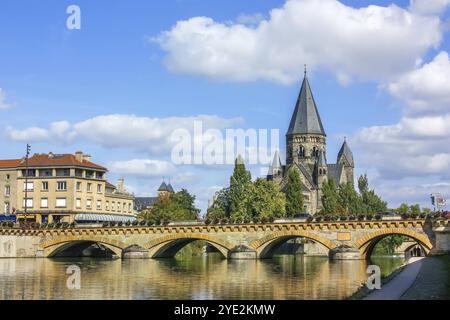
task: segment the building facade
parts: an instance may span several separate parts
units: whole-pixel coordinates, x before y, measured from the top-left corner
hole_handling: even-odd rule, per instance
[[[336,185],[347,183],[354,185],[354,164],[353,155],[347,142],[345,140],[338,154],[336,163],[331,164],[327,162],[327,138],[312,92],[306,72],[286,136],[286,165],[282,165],[280,157],[278,152],[276,152],[271,166],[268,173],[267,179],[274,181],[280,184],[280,188],[285,191],[287,182],[287,178],[289,171],[294,169],[298,171],[302,182],[304,205],[304,212],[314,214],[321,210],[322,187],[328,179],[334,179]]]
[[[162,197],[169,196],[175,193],[175,191],[170,182],[167,184],[163,181],[157,191],[158,196],[156,197],[136,197],[135,200],[135,210],[139,213],[145,210],[151,210],[158,199],[158,197]]]
[[[131,221],[135,219],[134,204],[134,196],[125,191],[123,179],[119,180],[116,187],[106,180],[107,168],[91,162],[91,157],[79,151],[74,154],[35,154],[26,161],[25,159],[9,160],[0,160],[0,189],[2,193],[0,197],[0,212],[6,214],[16,214],[18,220],[26,220],[40,223],[63,222],[74,222]]]

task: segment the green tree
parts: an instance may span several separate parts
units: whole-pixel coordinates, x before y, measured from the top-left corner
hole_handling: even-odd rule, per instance
[[[256,217],[260,218],[273,216],[274,217],[280,217],[285,215],[286,198],[284,194],[280,191],[278,186],[272,181],[267,181],[266,179],[258,178],[253,184],[250,200],[250,204],[252,217]]]
[[[218,191],[217,191],[214,197],[214,200],[212,204],[207,210],[206,218],[212,220],[217,219],[228,218],[230,217],[229,200],[229,188],[224,188]]]
[[[338,193],[336,185],[334,179],[328,179],[323,186],[322,193],[323,191],[322,198],[322,204],[323,206],[322,213],[329,214],[334,214],[338,212]]]
[[[171,221],[194,220],[198,218],[200,210],[196,208],[194,204],[195,200],[195,196],[189,194],[188,190],[182,189],[182,190],[172,195],[160,195],[150,211],[146,211],[140,216],[144,219],[156,223],[163,221]]]
[[[364,212],[364,205],[362,199],[356,191],[351,183],[340,184],[338,195],[338,204],[343,210],[345,214],[355,214]]]
[[[411,214],[416,215],[420,215],[421,213],[421,209],[419,204],[415,204],[410,206],[410,210]]]
[[[251,216],[249,211],[249,192],[251,188],[251,176],[250,172],[246,170],[245,165],[240,155],[236,160],[233,174],[230,179],[229,198],[229,205],[230,215],[232,220],[236,221],[249,220]]]
[[[397,210],[398,213],[401,214],[405,214],[409,212],[410,208],[407,203],[402,203]]]
[[[382,212],[387,210],[387,202],[381,200],[381,198],[376,194],[374,190],[369,190],[369,184],[368,179],[366,174],[359,176],[358,182],[358,186],[360,194],[362,198],[362,204],[363,204],[362,208],[363,212],[368,213],[375,213]]]
[[[298,213],[303,212],[303,196],[302,183],[298,172],[295,167],[288,171],[288,176],[286,194],[286,216],[291,217]]]

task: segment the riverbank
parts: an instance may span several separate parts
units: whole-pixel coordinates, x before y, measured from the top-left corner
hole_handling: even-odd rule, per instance
[[[353,300],[445,300],[450,299],[450,255],[444,256],[437,256],[420,259],[414,259],[399,268],[390,275],[382,279],[382,288],[376,291],[370,290],[364,285],[354,294],[347,299]]]

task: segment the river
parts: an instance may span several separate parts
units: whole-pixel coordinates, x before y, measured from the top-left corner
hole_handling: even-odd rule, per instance
[[[68,299],[252,299],[344,299],[356,291],[367,278],[366,270],[368,263],[364,261],[330,261],[325,257],[311,257],[300,255],[279,255],[270,260],[223,260],[214,254],[207,256],[200,256],[181,259],[112,260],[88,258],[66,259],[0,259],[0,299],[43,299],[47,300]],[[374,257],[373,263],[379,265],[384,275],[388,275],[403,263],[403,258],[383,257]],[[69,289],[67,285],[67,268],[74,265],[80,268],[80,289]]]

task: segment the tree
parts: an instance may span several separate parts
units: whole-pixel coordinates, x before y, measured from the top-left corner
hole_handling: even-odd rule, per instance
[[[274,216],[275,217],[280,217],[285,215],[286,198],[284,194],[280,191],[278,186],[272,181],[268,181],[265,179],[258,178],[253,184],[253,186],[250,198],[250,205],[252,217],[256,217],[258,218]]]
[[[326,214],[333,214],[338,212],[338,193],[334,179],[329,179],[324,183],[322,191],[323,192],[322,197],[322,205],[323,207],[322,212]]]
[[[214,197],[214,200],[212,204],[208,209],[207,211],[206,218],[212,220],[217,219],[228,218],[230,217],[229,200],[229,188],[224,188],[218,191],[217,191]]]
[[[368,179],[366,173],[358,178],[358,186],[360,194],[362,198],[363,207],[362,208],[365,213],[372,213],[372,214],[385,211],[387,210],[387,202],[381,200],[381,198],[376,194],[374,190],[369,190],[369,184]]]
[[[361,198],[355,190],[351,183],[340,184],[338,195],[338,203],[342,208],[345,214],[355,214],[359,213],[364,212],[364,206]]]
[[[406,203],[402,203],[397,210],[398,213],[401,214],[405,214],[409,212],[410,207]]]
[[[195,196],[189,194],[189,193],[185,188],[180,191],[171,195],[160,195],[150,211],[145,211],[142,215],[142,219],[156,223],[163,221],[171,221],[194,220],[198,218],[200,210],[196,208],[194,204],[195,200]]]
[[[234,221],[238,220],[239,221],[246,220],[250,219],[249,205],[248,201],[250,188],[251,188],[251,174],[246,170],[245,165],[240,155],[236,160],[233,174],[230,179],[229,198],[229,204],[230,216]]]
[[[298,213],[303,212],[303,196],[302,183],[298,172],[295,167],[288,171],[288,176],[286,194],[286,216],[291,217]]]
[[[411,214],[416,215],[420,215],[421,213],[421,209],[419,204],[415,204],[410,206],[410,210]]]

